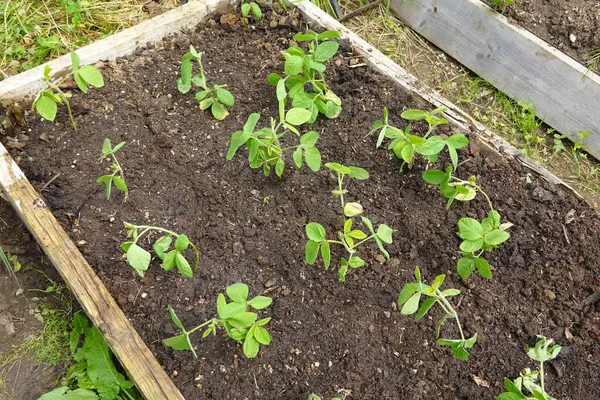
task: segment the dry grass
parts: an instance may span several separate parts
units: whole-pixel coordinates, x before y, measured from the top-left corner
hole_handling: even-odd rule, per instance
[[[137,0],[0,0],[0,5],[2,25],[0,29],[0,46],[4,48],[0,62],[1,78],[29,69],[50,59],[66,53],[100,38],[137,23],[146,18],[141,5]]]

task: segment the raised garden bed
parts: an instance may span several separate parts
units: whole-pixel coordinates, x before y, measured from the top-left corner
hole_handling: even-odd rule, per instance
[[[504,13],[510,19],[546,41],[583,64],[589,61],[591,53],[600,48],[600,15],[598,11],[598,3],[594,0],[578,0],[566,2],[549,2],[537,0],[517,0],[514,5],[507,7]],[[484,0],[490,7],[494,7],[494,3],[488,0]]]
[[[338,200],[330,196],[337,180],[325,167],[318,173],[288,165],[282,179],[249,169],[245,150],[241,149],[231,162],[224,159],[232,132],[240,129],[251,112],[277,117],[275,90],[266,80],[267,74],[284,70],[281,52],[290,46],[293,35],[306,29],[298,9],[289,15],[278,9],[266,12],[263,21],[246,26],[235,13],[219,16],[189,31],[137,50],[136,54],[104,65],[105,86],[70,99],[79,130],[74,132],[62,108],[54,125],[28,112],[25,149],[11,152],[31,182],[43,183],[60,173],[43,195],[142,338],[186,398],[307,398],[312,391],[331,398],[343,389],[350,392],[349,398],[408,398],[423,399],[490,398],[500,392],[503,377],[514,377],[529,364],[522,348],[534,343],[536,333],[552,337],[565,349],[547,368],[548,391],[560,399],[598,399],[600,391],[596,383],[595,362],[600,356],[599,305],[586,300],[599,291],[600,218],[571,193],[536,176],[516,160],[505,160],[472,135],[470,147],[460,151],[460,177],[475,176],[505,220],[512,222],[511,239],[488,257],[495,277],[490,281],[474,276],[463,282],[455,272],[458,255],[457,219],[466,216],[482,219],[488,213],[483,198],[445,208],[445,199],[420,177],[427,164],[419,160],[410,170],[399,173],[400,163],[384,149],[375,149],[376,137],[364,137],[387,105],[391,121],[402,128],[407,123],[398,115],[408,108],[434,108],[396,86],[393,80],[356,63],[351,46],[342,41],[341,52],[328,64],[327,81],[342,100],[341,116],[330,120],[320,117],[311,128],[321,134],[318,145],[324,161],[361,166],[369,171],[370,179],[348,183],[349,199],[361,202],[375,224],[388,223],[395,231],[388,262],[370,245],[361,253],[368,266],[349,272],[345,283],[339,283],[335,271],[324,271],[321,261],[311,266],[304,264],[305,224],[318,220],[331,233],[339,226]],[[178,333],[166,310],[172,304],[187,328],[214,316],[216,297],[229,284],[241,281],[250,285],[250,295],[267,294],[275,299],[267,311],[274,340],[253,360],[244,359],[241,347],[222,335],[194,341],[199,357],[164,347],[161,340]],[[459,308],[466,331],[480,335],[468,362],[455,360],[447,349],[435,345],[434,319],[417,322],[397,312],[396,298],[418,264],[429,283],[437,274],[447,274],[447,286],[462,289]],[[189,279],[162,270],[156,260],[142,279],[123,259],[119,243],[126,239],[122,221],[163,226],[188,235],[200,248],[200,269]],[[226,120],[218,121],[199,109],[192,94],[182,95],[176,85],[181,58],[191,44],[203,54],[204,68],[211,81],[226,84],[237,100]],[[130,190],[127,202],[116,192],[108,202],[94,180],[106,170],[97,160],[104,137],[128,143],[119,153]],[[450,136],[455,130],[443,125],[436,133]],[[424,134],[427,124],[415,123],[414,131]],[[443,167],[450,162],[444,155],[435,166]]]

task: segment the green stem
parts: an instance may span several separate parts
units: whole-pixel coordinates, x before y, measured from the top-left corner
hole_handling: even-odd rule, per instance
[[[376,237],[376,235],[372,235],[355,244],[352,248],[353,249],[357,247],[361,244],[375,237]]]
[[[338,173],[338,187],[340,194],[340,199],[341,203],[342,213],[344,216],[344,223],[345,221],[344,208],[345,204],[343,194],[343,176],[345,175]]]
[[[436,293],[438,296],[439,301],[443,302],[445,306],[446,307],[442,307],[443,309],[455,319],[461,338],[464,342],[466,340],[464,334],[458,315],[456,311],[441,292],[439,289],[436,289]]]
[[[544,375],[544,362],[542,361],[540,361],[540,384],[542,391],[543,394],[546,394],[545,390]]]
[[[211,319],[207,321],[189,331],[188,330],[188,334],[190,334],[207,325],[210,323],[213,323],[218,321],[214,319]]]
[[[77,127],[75,122],[74,119],[68,98],[66,96],[58,86],[55,86],[55,90],[60,93],[60,95],[63,99],[68,110],[69,117],[75,131],[77,131]]]

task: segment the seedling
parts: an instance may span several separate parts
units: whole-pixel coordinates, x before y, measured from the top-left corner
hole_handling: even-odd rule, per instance
[[[490,266],[488,261],[481,256],[485,251],[490,252],[497,248],[504,242],[510,238],[510,234],[506,231],[513,225],[509,223],[500,224],[500,213],[494,210],[490,210],[487,217],[480,222],[472,218],[461,218],[458,223],[459,231],[457,235],[463,240],[460,246],[462,256],[457,263],[457,270],[459,274],[463,279],[467,279],[476,268],[480,275],[488,279],[492,278]]]
[[[481,193],[486,200],[491,210],[493,210],[493,206],[489,197],[476,182],[476,176],[472,176],[466,181],[452,175],[453,169],[451,165],[445,168],[445,172],[435,169],[423,171],[422,176],[425,181],[431,184],[440,186],[440,192],[444,197],[448,199],[446,206],[448,209],[455,200],[462,201],[469,201],[476,197],[477,193]]]
[[[308,54],[300,46],[293,46],[287,49],[283,54],[285,58],[284,77],[276,73],[271,73],[268,78],[268,82],[276,87],[277,101],[285,103],[289,97],[292,101],[292,107],[305,109],[312,113],[308,123],[313,124],[320,112],[328,118],[336,118],[341,112],[341,100],[333,91],[328,88],[323,75],[326,69],[325,63],[335,55],[339,48],[339,44],[335,41],[330,39],[341,39],[340,34],[336,31],[326,31],[319,34],[309,29],[306,33],[294,35],[293,39],[298,42],[308,42]],[[305,91],[308,86],[309,91]]]
[[[177,86],[179,91],[184,94],[189,93],[193,84],[203,90],[196,93],[195,98],[200,102],[199,106],[201,110],[205,110],[210,107],[212,115],[218,120],[222,120],[230,114],[226,108],[234,105],[234,96],[226,89],[226,85],[213,85],[212,89],[208,84],[202,63],[202,53],[198,53],[191,44],[190,51],[183,56],[182,61],[180,78],[177,81]],[[193,65],[192,61],[197,61],[200,71],[199,73],[192,76]]]
[[[320,252],[326,271],[329,267],[331,262],[331,255],[330,244],[337,244],[343,246],[349,256],[340,258],[338,274],[339,281],[344,282],[349,268],[355,269],[365,265],[365,261],[357,255],[359,246],[373,238],[381,251],[389,261],[389,254],[384,247],[383,243],[391,244],[393,231],[388,225],[380,224],[375,232],[372,222],[368,218],[361,216],[362,224],[369,230],[370,236],[360,229],[353,229],[353,217],[363,214],[363,206],[357,202],[345,202],[344,196],[347,192],[343,187],[343,181],[346,176],[353,179],[362,180],[368,179],[369,175],[367,171],[361,168],[353,166],[346,166],[336,163],[328,163],[324,166],[338,174],[338,188],[332,191],[333,196],[340,198],[343,222],[343,230],[338,232],[338,240],[330,240],[326,238],[326,231],[321,224],[314,222],[307,224],[305,228],[308,239],[305,248],[305,262],[310,265],[314,264]]]
[[[257,3],[253,1],[249,2],[242,1],[241,6],[241,13],[244,18],[247,18],[250,14],[250,13],[254,16],[256,20],[260,20],[262,17],[262,11],[260,7]]]
[[[217,327],[223,327],[229,336],[234,340],[243,344],[243,350],[246,358],[254,358],[258,355],[261,344],[266,345],[270,344],[272,337],[265,327],[272,318],[259,319],[257,313],[247,311],[248,305],[258,311],[267,307],[272,303],[271,297],[257,296],[248,300],[249,289],[247,285],[242,283],[236,283],[226,287],[226,293],[230,300],[229,304],[224,295],[220,293],[217,300],[217,310],[218,318],[211,319],[187,331],[170,305],[168,307],[173,323],[181,330],[182,334],[163,340],[165,345],[176,350],[191,350],[197,359],[197,354],[190,340],[190,335],[201,328],[206,327],[202,336],[203,339],[211,334],[216,335]]]
[[[445,108],[439,108],[430,112],[426,112],[421,110],[407,110],[400,115],[404,118],[411,120],[426,120],[429,125],[429,129],[425,136],[421,137],[416,135],[410,134],[411,130],[410,124],[403,130],[389,124],[389,114],[386,106],[383,112],[383,120],[376,120],[369,135],[378,132],[377,147],[380,147],[385,138],[392,139],[387,148],[393,151],[395,155],[403,161],[401,169],[407,164],[409,168],[413,165],[416,153],[422,155],[431,162],[437,162],[440,153],[447,147],[449,152],[450,157],[455,169],[458,163],[458,154],[456,150],[467,146],[469,142],[465,135],[458,133],[454,134],[447,139],[445,139],[440,136],[428,137],[434,130],[436,126],[447,122],[444,118],[437,118],[436,114],[445,111]]]
[[[42,79],[45,86],[37,95],[32,106],[43,118],[50,121],[54,121],[57,111],[57,104],[64,104],[66,105],[73,128],[77,130],[76,125],[68,99],[73,95],[69,92],[63,92],[60,87],[66,80],[72,76],[78,87],[84,93],[88,93],[88,85],[98,88],[104,86],[104,80],[100,71],[96,68],[90,65],[80,67],[80,60],[78,56],[75,52],[71,52],[72,71],[59,80],[54,80],[50,74],[52,70],[50,66],[46,66],[44,70],[44,75]]]
[[[176,267],[180,274],[187,278],[191,278],[193,274],[192,269],[187,260],[183,254],[190,246],[192,248],[195,256],[195,265],[193,269],[197,270],[199,262],[199,255],[197,247],[193,244],[185,234],[178,234],[172,231],[159,227],[143,225],[134,225],[124,221],[124,224],[127,229],[127,238],[133,240],[124,242],[120,246],[126,253],[127,260],[128,264],[136,270],[139,275],[143,277],[150,264],[152,258],[151,253],[147,251],[137,244],[144,235],[153,232],[159,232],[165,235],[159,237],[153,245],[153,250],[155,254],[162,262],[162,267],[166,272]],[[173,250],[169,250],[172,243],[175,238]]]
[[[294,150],[292,157],[297,167],[301,168],[304,160],[311,170],[318,171],[321,166],[321,155],[315,145],[320,136],[316,131],[310,131],[301,135],[296,126],[306,123],[311,116],[310,112],[302,108],[293,108],[284,113],[283,111],[279,124],[271,117],[269,128],[255,129],[261,114],[252,113],[241,131],[236,131],[231,138],[231,143],[226,156],[226,160],[231,160],[239,148],[245,144],[249,151],[248,159],[251,168],[263,168],[264,176],[269,176],[273,167],[277,176],[282,177],[285,167],[285,151]],[[282,147],[280,140],[290,131],[300,137],[300,144],[295,146]]]
[[[96,180],[97,183],[104,183],[106,188],[106,197],[109,201],[111,194],[111,190],[113,183],[117,189],[122,191],[125,195],[125,200],[128,200],[128,188],[126,184],[123,170],[115,154],[119,150],[127,143],[123,141],[113,147],[112,146],[109,138],[105,138],[102,147],[102,154],[97,160],[102,161],[108,157],[111,161],[110,169],[112,173],[109,175],[103,175]]]
[[[515,1],[513,0],[490,0],[496,7],[497,9],[502,10],[499,12],[503,13],[506,11],[507,7],[515,4]]]
[[[466,350],[473,347],[476,341],[477,333],[467,339],[464,334],[457,311],[452,306],[446,297],[456,296],[461,293],[459,289],[450,289],[440,290],[446,275],[438,275],[432,284],[428,285],[422,282],[422,280],[419,267],[416,267],[414,273],[417,282],[406,283],[399,295],[398,304],[403,315],[411,315],[416,313],[416,322],[424,317],[434,304],[438,304],[441,307],[445,314],[437,323],[436,335],[437,343],[443,346],[449,346],[455,358],[462,360],[468,360],[470,353]],[[440,338],[440,332],[443,325],[449,317],[455,320],[460,335],[460,339],[446,339]],[[421,302],[422,297],[426,298]]]
[[[535,347],[527,349],[526,353],[529,358],[540,363],[539,371],[533,371],[526,367],[521,373],[519,378],[512,380],[505,378],[504,385],[507,391],[502,393],[496,397],[496,400],[557,400],[546,392],[545,388],[544,373],[544,362],[554,359],[558,356],[561,350],[561,346],[557,345],[550,346],[554,341],[538,334]],[[537,382],[539,377],[539,385]]]

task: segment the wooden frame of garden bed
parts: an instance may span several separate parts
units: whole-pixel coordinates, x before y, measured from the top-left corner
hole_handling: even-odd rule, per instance
[[[575,60],[523,28],[513,25],[504,17],[479,0],[391,0],[390,9],[407,25],[452,57],[516,101],[523,101],[533,104],[538,117],[574,142],[580,142],[589,153],[600,160],[600,77]],[[577,134],[582,131],[591,131],[590,135],[583,139]]]
[[[112,350],[146,399],[176,400],[184,398],[147,347],[110,294],[45,203],[41,196],[30,183],[4,147],[0,143],[0,185],[6,197],[76,297],[92,321],[102,332]],[[326,28],[338,30],[354,47],[374,69],[388,76],[397,84],[436,107],[443,106],[449,108],[445,115],[452,125],[479,138],[489,150],[517,160],[549,181],[569,187],[558,178],[523,155],[515,148],[478,123],[470,116],[420,82],[352,32],[308,1],[296,4],[310,23]],[[191,2],[179,8],[78,50],[83,65],[131,54],[137,46],[160,40],[167,35],[197,24],[214,12],[224,10],[231,6],[230,0],[204,0]],[[18,101],[32,95],[40,89],[44,65],[0,82],[0,102],[7,103]],[[47,63],[59,74],[68,71],[70,64],[68,55]]]

